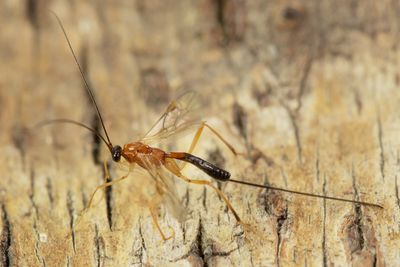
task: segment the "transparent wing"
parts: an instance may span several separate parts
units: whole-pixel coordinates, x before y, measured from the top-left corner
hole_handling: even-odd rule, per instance
[[[168,138],[174,135],[180,134],[184,134],[191,131],[195,130],[200,124],[200,120],[194,111],[197,107],[196,106],[196,93],[193,91],[188,91],[183,94],[169,104],[166,110],[141,140],[143,142],[147,144],[159,143]]]
[[[178,195],[176,190],[175,181],[173,175],[166,171],[160,161],[160,165],[152,163],[146,156],[142,157],[142,161],[145,165],[146,170],[154,180],[156,184],[157,191],[161,197],[161,202],[165,205],[167,209],[179,222],[184,222],[186,215],[186,211],[182,205],[181,201],[178,199]]]

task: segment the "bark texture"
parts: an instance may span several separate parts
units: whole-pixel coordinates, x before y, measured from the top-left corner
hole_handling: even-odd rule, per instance
[[[234,0],[166,1],[162,0],[140,1],[65,1],[28,0],[24,1],[1,1],[0,6],[0,231],[0,266],[228,266],[398,266],[400,244],[399,151],[400,121],[399,24],[400,2],[391,0],[339,1],[254,1]],[[220,185],[247,226],[240,226],[219,197],[211,189],[177,182],[177,193],[187,214],[184,222],[178,222],[161,204],[159,221],[165,232],[175,231],[175,239],[162,241],[140,196],[154,190],[145,174],[135,173],[96,198],[96,202],[76,226],[76,220],[94,189],[103,182],[103,160],[111,159],[103,144],[91,132],[69,125],[32,129],[38,121],[55,118],[67,118],[82,122],[98,130],[101,126],[60,29],[49,9],[57,13],[62,20],[100,106],[112,140],[116,145],[131,142],[145,132],[177,92],[190,89],[200,93],[198,112],[240,151],[248,152],[248,157],[235,157],[209,132],[204,133],[195,154],[229,170],[235,178],[296,190],[379,203],[384,206],[384,210],[269,191],[232,184]],[[206,176],[192,168],[188,168],[185,175],[198,179]],[[176,145],[182,149],[188,146],[191,136],[183,136]],[[110,168],[113,179],[124,173],[112,162]]]

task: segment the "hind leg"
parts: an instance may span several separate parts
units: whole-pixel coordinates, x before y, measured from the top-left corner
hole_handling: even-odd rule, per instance
[[[187,153],[192,154],[194,150],[197,145],[202,133],[203,133],[204,128],[208,128],[214,135],[218,137],[218,139],[222,141],[235,156],[244,154],[236,151],[233,146],[224,139],[221,134],[220,134],[213,128],[205,122],[202,122],[195,134],[191,144]],[[181,170],[185,167],[187,163],[183,161],[183,163],[179,165],[180,170]]]
[[[204,128],[208,128],[216,137],[225,144],[232,153],[236,156],[239,154],[230,143],[229,143],[223,138],[221,134],[220,134],[213,128],[205,122],[202,122],[197,131],[193,139],[189,149],[188,152],[188,153],[192,153],[199,140]]]
[[[177,164],[173,159],[166,159],[165,163],[165,167],[176,176],[184,181],[188,183],[194,184],[203,185],[210,187],[223,199],[228,208],[233,214],[238,223],[242,224],[242,221],[230,202],[223,192],[213,185],[210,181],[204,180],[195,180],[188,178],[181,173],[181,170]]]

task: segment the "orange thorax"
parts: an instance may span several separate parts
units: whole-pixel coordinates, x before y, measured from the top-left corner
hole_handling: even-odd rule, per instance
[[[157,148],[153,148],[147,145],[140,142],[135,142],[124,145],[122,155],[128,162],[132,163],[136,163],[143,168],[147,169],[153,166],[159,167],[159,166],[163,165],[165,161],[165,157],[166,153],[162,150]]]

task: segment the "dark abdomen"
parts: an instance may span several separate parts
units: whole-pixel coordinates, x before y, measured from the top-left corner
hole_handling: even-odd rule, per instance
[[[225,181],[229,180],[229,179],[231,175],[229,172],[218,167],[200,158],[195,156],[188,153],[184,153],[184,157],[179,159],[190,163],[194,165],[200,169],[213,178],[218,180]]]

